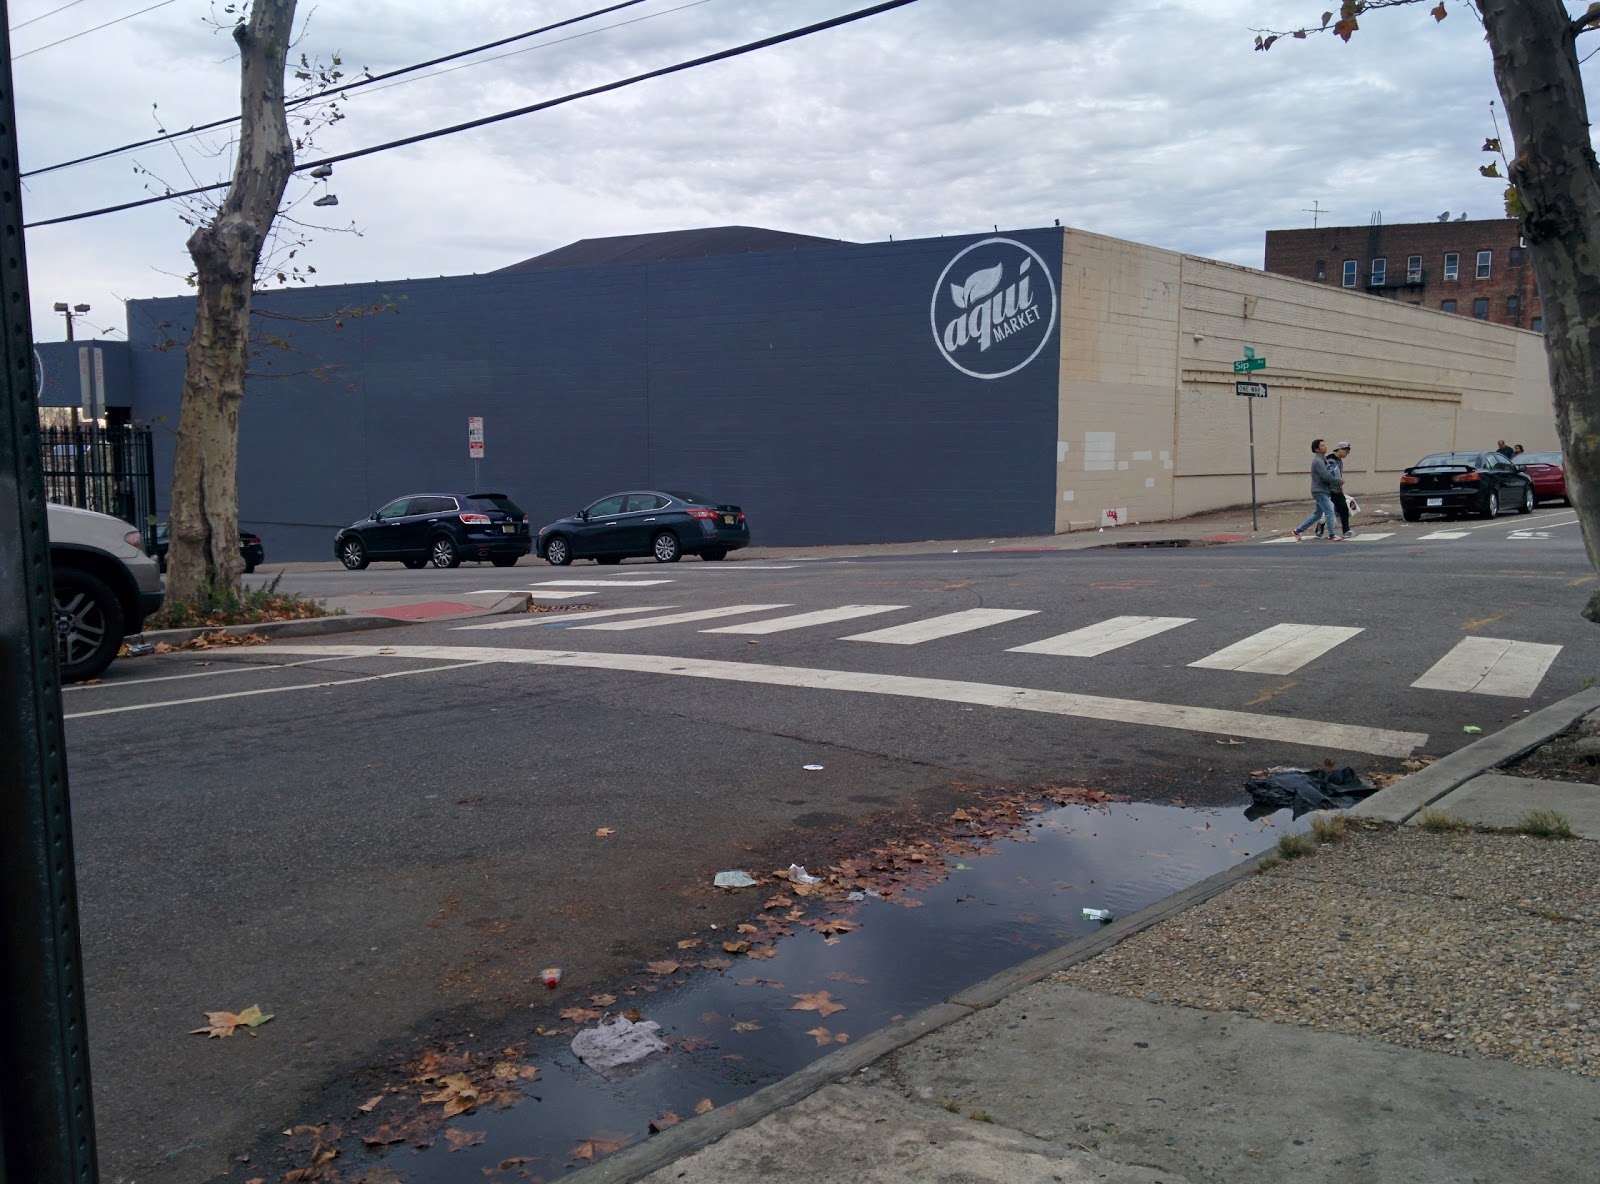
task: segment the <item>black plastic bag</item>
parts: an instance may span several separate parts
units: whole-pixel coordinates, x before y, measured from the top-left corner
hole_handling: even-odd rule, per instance
[[[1347,766],[1332,770],[1283,770],[1268,777],[1247,779],[1246,788],[1254,803],[1246,811],[1247,819],[1254,820],[1284,808],[1290,809],[1294,818],[1313,810],[1345,809],[1375,792],[1375,788],[1364,783],[1353,768]]]

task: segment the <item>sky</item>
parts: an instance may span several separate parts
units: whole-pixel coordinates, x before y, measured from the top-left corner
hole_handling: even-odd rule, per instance
[[[291,216],[309,227],[294,259],[326,284],[488,272],[578,239],[734,223],[865,242],[1062,225],[1257,267],[1268,228],[1429,221],[1441,214],[1501,217],[1503,184],[1478,176],[1498,100],[1481,28],[1463,0],[1445,0],[1449,18],[1436,24],[1424,4],[1370,15],[1350,45],[1323,34],[1254,51],[1255,30],[1315,25],[1332,0],[924,0],[804,39],[504,122],[339,164],[328,181],[290,180]],[[28,171],[238,113],[238,61],[225,8],[198,0],[12,0],[8,7],[21,168]],[[864,8],[871,0],[646,0],[615,13],[350,94],[297,160],[318,159],[542,101]],[[35,338],[61,341],[67,328],[54,303],[89,304],[76,336],[125,337],[125,300],[187,293],[184,206],[168,202],[26,231]],[[301,2],[293,55],[379,74],[605,7],[616,0],[368,0]],[[29,223],[229,177],[231,141],[226,129],[23,179]],[[332,192],[336,208],[309,205]]]

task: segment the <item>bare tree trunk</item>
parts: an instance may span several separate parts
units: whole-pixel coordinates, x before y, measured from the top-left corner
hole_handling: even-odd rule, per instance
[[[233,181],[214,220],[193,232],[186,245],[198,271],[195,322],[187,354],[171,501],[167,596],[169,603],[194,603],[209,590],[238,590],[243,568],[238,539],[237,468],[239,410],[243,396],[255,271],[293,167],[293,150],[285,115],[285,66],[296,0],[254,0],[249,21],[232,30],[241,55],[241,132]]]
[[[1593,150],[1576,48],[1577,31],[1561,0],[1477,0],[1494,60],[1495,74],[1516,148],[1509,172],[1525,210],[1522,220],[1540,294],[1558,432],[1564,451],[1568,496],[1576,510],[1592,567],[1600,572],[1600,170]],[[1596,592],[1583,611],[1586,618],[1600,623],[1600,594]]]

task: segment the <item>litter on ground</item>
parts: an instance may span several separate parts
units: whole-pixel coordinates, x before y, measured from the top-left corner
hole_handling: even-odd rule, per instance
[[[599,1023],[596,1027],[578,1032],[572,1039],[571,1046],[575,1055],[592,1069],[602,1072],[639,1061],[653,1053],[666,1050],[668,1046],[656,1035],[660,1026],[653,1021],[632,1021],[624,1016],[616,1016]]]

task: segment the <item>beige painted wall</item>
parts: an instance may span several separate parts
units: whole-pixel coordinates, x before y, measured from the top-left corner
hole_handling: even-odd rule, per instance
[[[1429,451],[1492,447],[1500,437],[1535,450],[1557,446],[1542,338],[1529,332],[1069,229],[1064,236],[1056,529],[1063,532],[1125,522],[1160,520],[1248,502],[1250,497],[1249,413],[1253,410],[1257,492],[1262,502],[1309,497],[1310,440],[1348,440],[1355,446],[1346,465],[1346,488],[1363,495],[1395,493],[1399,470]],[[1247,344],[1268,360],[1267,368],[1248,376],[1270,387],[1266,400],[1237,397],[1232,366]]]

